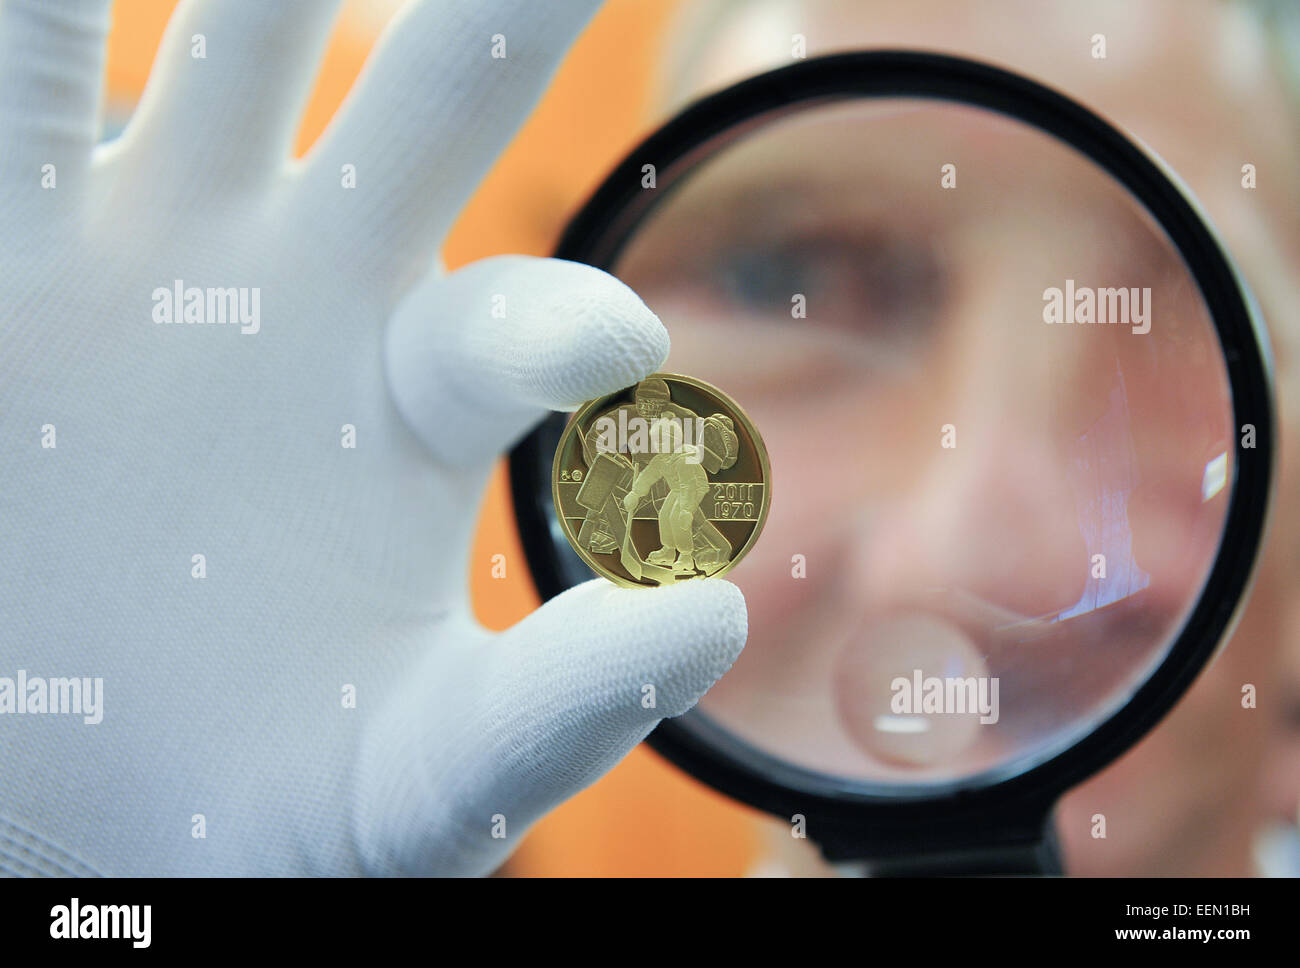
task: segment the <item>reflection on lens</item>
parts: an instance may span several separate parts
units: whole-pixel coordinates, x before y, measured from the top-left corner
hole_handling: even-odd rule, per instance
[[[847,642],[837,657],[833,680],[835,705],[847,734],[869,755],[905,765],[929,765],[953,760],[975,743],[980,725],[995,723],[998,717],[998,686],[970,639],[956,626],[926,614],[914,614],[869,625],[862,635]]]
[[[660,172],[659,201],[612,267],[665,321],[673,342],[666,368],[728,387],[762,427],[780,489],[760,545],[731,576],[747,594],[751,635],[739,662],[700,703],[699,712],[755,748],[795,765],[854,781],[926,785],[1024,769],[1060,750],[1120,706],[1159,663],[1195,602],[1218,547],[1233,469],[1232,413],[1226,373],[1212,323],[1189,271],[1153,219],[1119,184],[1074,150],[1029,126],[980,109],[943,102],[901,99],[821,104],[756,125],[692,166]],[[894,712],[896,679],[931,678],[998,682],[998,716]]]

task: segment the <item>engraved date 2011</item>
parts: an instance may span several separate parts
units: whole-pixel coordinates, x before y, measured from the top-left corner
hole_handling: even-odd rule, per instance
[[[761,499],[760,485],[753,483],[732,483],[713,483],[714,518],[725,519],[755,519]]]

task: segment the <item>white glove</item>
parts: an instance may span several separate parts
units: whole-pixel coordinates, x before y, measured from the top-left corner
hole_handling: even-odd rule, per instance
[[[435,250],[466,198],[529,111],[595,1],[415,2],[393,25],[335,123],[302,163],[288,161],[294,127],[330,28],[335,2],[184,1],[169,27],[139,110],[121,140],[94,151],[107,0],[9,0],[0,11],[0,520],[0,871],[15,874],[485,873],[501,862],[536,818],[613,767],[663,717],[684,713],[735,660],[747,634],[743,596],[730,582],[705,578],[662,590],[623,590],[597,578],[566,592],[505,633],[489,634],[470,617],[467,549],[492,461],[545,413],[630,384],[660,367],[669,350],[665,329],[625,286],[589,266],[520,257],[494,258],[442,277]],[[186,298],[160,323],[177,279],[187,288],[246,288],[247,323],[183,323]],[[35,712],[33,678],[102,677],[101,717]],[[507,58],[492,58],[493,34],[505,35]],[[15,700],[20,670],[30,694]]]

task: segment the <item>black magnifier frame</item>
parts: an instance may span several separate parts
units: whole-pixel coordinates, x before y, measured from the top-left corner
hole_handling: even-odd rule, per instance
[[[1265,526],[1275,455],[1271,358],[1259,310],[1196,202],[1167,167],[1103,119],[1060,93],[1000,68],[953,56],[917,51],[861,51],[808,59],[740,82],[694,103],[629,153],[570,222],[554,256],[610,270],[639,225],[701,158],[761,125],[813,104],[888,97],[935,99],[988,109],[1045,131],[1089,158],[1126,188],[1162,227],[1196,280],[1218,335],[1231,388],[1236,442],[1230,495],[1218,553],[1187,623],[1157,668],[1122,707],[1067,747],[1021,772],[987,781],[988,773],[941,787],[911,787],[854,781],[805,769],[759,751],[696,711],[660,723],[647,742],[670,761],[728,796],[788,820],[802,814],[807,835],[833,861],[865,861],[874,873],[1051,873],[1060,871],[1051,820],[1059,796],[1128,750],[1170,710],[1228,637],[1249,586]],[[539,594],[546,600],[567,589],[564,553],[570,552],[555,520],[549,479],[555,444],[568,418],[557,412],[521,441],[510,454],[510,480],[522,543]],[[660,188],[642,188],[644,165],[654,165]],[[1255,426],[1254,447],[1245,446],[1245,424]]]

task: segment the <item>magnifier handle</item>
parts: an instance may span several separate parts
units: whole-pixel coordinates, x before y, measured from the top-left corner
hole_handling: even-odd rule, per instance
[[[935,854],[917,855],[864,863],[862,873],[874,877],[1015,875],[1059,876],[1064,874],[1059,849],[1054,832],[1037,843],[965,850],[953,850]]]
[[[817,825],[821,835],[818,842],[824,856],[843,871],[873,877],[1015,875],[1059,876],[1064,874],[1059,843],[1050,810],[1044,810],[1041,820],[1019,821],[1004,817],[1002,823],[965,823],[948,832],[953,842],[943,843],[946,838],[936,831],[917,828],[888,834],[880,830]],[[980,842],[972,842],[957,831],[981,831]],[[813,836],[813,824],[810,819],[809,832]]]

